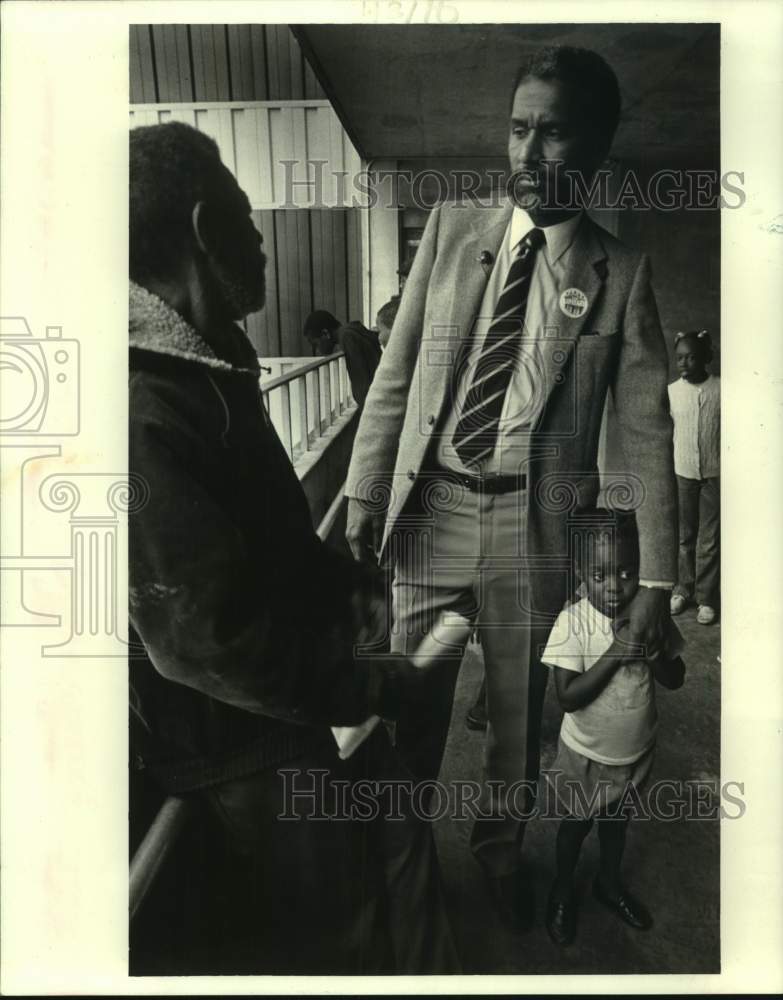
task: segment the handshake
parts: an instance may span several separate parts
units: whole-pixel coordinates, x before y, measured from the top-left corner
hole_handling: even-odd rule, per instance
[[[406,657],[382,654],[380,662],[372,657],[356,655],[357,664],[368,669],[381,668],[387,679],[392,678],[402,690],[415,688],[437,662],[454,657],[456,649],[461,652],[473,628],[469,620],[454,612],[443,612],[415,651]],[[383,644],[388,631],[388,605],[381,594],[368,591],[354,594],[354,613],[357,626],[356,635],[357,647]],[[360,725],[332,728],[340,759],[348,759],[371,733],[381,719],[378,715],[372,715]]]

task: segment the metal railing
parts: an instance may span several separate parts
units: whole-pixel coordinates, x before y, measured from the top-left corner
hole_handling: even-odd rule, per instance
[[[166,798],[141,843],[134,854],[130,864],[129,875],[129,916],[133,918],[149,892],[165,862],[174,847],[179,836],[196,808],[192,801],[179,797],[171,796]]]
[[[306,361],[291,371],[272,378],[262,378],[261,387],[270,417],[292,462],[296,464],[306,453],[317,449],[319,440],[344,416],[357,410],[352,394],[343,352],[338,351],[331,355]]]
[[[151,889],[160,871],[175,845],[178,838],[196,809],[195,804],[190,800],[176,796],[168,796],[164,802],[130,862],[129,879],[129,913],[132,920]],[[324,543],[334,527],[344,501],[344,483],[317,528],[318,537]]]

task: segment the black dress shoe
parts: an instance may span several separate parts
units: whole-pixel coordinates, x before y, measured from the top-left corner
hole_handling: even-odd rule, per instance
[[[546,927],[550,937],[554,943],[560,946],[567,946],[574,941],[576,933],[576,917],[577,911],[576,900],[573,892],[566,901],[554,893],[554,886],[550,892],[547,905],[546,918]]]
[[[621,887],[617,896],[608,895],[597,879],[593,886],[593,893],[596,899],[617,915],[626,923],[635,929],[646,930],[652,926],[653,920],[651,915],[644,905],[625,889]]]
[[[533,886],[523,878],[520,869],[501,876],[493,876],[485,873],[486,883],[496,912],[506,927],[516,933],[521,933],[531,929],[535,919],[535,896]]]

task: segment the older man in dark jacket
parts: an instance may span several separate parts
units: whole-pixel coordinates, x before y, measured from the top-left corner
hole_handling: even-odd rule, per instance
[[[354,649],[375,637],[380,609],[374,579],[321,544],[312,528],[305,496],[263,406],[255,351],[235,321],[263,306],[265,260],[246,196],[221,162],[215,142],[188,126],[175,123],[132,130],[130,164],[130,470],[146,481],[150,501],[130,518],[130,614],[132,633],[145,653],[131,663],[133,759],[168,792],[198,796],[213,808],[245,873],[243,912],[260,914],[231,965],[215,972],[447,972],[456,969],[430,833],[409,813],[402,824],[306,821],[307,814],[333,811],[335,784],[366,776],[398,779],[405,776],[381,726],[349,762],[339,762],[329,726],[359,723],[374,713],[394,718],[402,692],[417,681],[417,671],[403,658],[357,658]]]

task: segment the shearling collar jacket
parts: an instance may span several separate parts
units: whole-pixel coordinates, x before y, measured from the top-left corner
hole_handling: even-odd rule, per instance
[[[129,615],[136,654],[131,657],[132,748],[139,766],[149,766],[169,791],[182,791],[269,766],[297,755],[309,741],[331,741],[328,725],[355,724],[381,708],[387,686],[378,671],[359,667],[353,659],[352,595],[367,582],[357,565],[326,548],[315,536],[305,495],[266,413],[258,382],[258,363],[251,344],[239,328],[221,332],[221,357],[168,305],[145,289],[130,285],[130,471],[146,500],[129,517]]]

